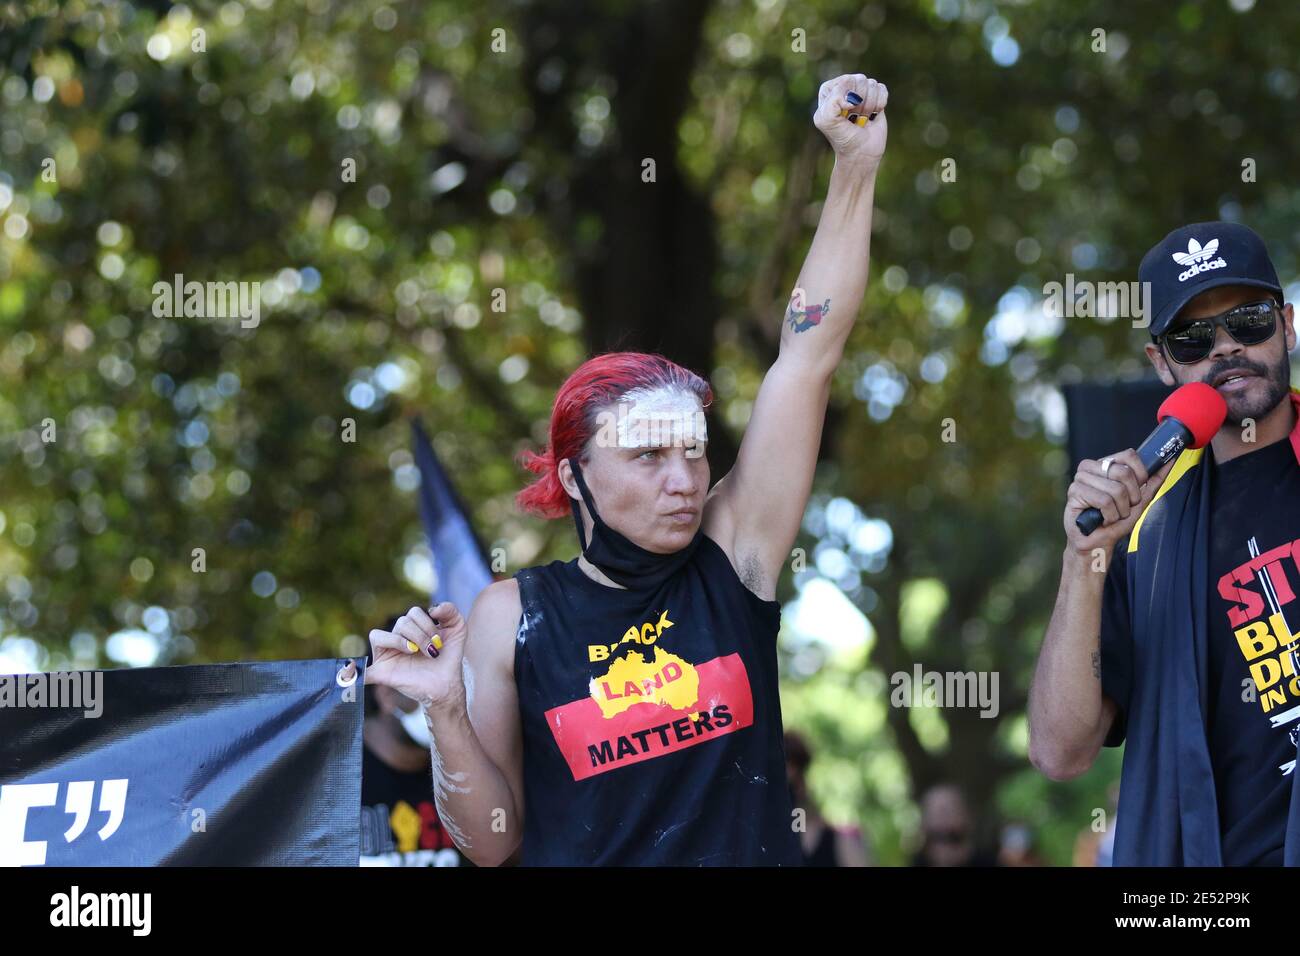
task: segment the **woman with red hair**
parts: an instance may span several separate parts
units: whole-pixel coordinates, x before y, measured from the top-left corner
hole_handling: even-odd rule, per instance
[[[548,450],[524,458],[538,478],[517,496],[520,508],[550,518],[572,515],[582,553],[577,559],[525,569],[484,589],[466,620],[452,604],[412,609],[390,631],[371,631],[373,663],[365,675],[421,702],[432,737],[434,795],[439,816],[464,854],[477,864],[606,865],[800,865],[799,809],[792,807],[783,746],[775,645],[781,616],[774,594],[809,497],[832,378],[865,291],[875,178],[886,144],[885,86],[858,73],[823,83],[814,120],[835,149],[835,166],[815,236],[784,319],[779,357],[764,378],[733,469],[712,487],[705,450],[711,391],[704,379],[661,356],[622,352],[592,357],[567,378],[554,400]]]

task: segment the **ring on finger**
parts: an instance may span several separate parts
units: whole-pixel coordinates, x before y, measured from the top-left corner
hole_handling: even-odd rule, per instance
[[[1102,477],[1108,477],[1108,472],[1115,460],[1111,457],[1107,457],[1100,462]]]

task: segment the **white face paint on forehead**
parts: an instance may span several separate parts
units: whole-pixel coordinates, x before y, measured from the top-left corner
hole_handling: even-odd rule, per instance
[[[641,448],[671,446],[691,447],[707,441],[707,423],[700,400],[694,393],[678,387],[634,388],[616,400],[613,411],[603,411],[598,417],[597,443],[622,448]]]

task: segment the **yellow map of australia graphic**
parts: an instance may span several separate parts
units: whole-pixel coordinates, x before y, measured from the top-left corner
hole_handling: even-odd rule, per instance
[[[698,696],[699,678],[695,667],[679,657],[656,646],[649,662],[641,652],[632,652],[614,661],[606,673],[591,680],[591,696],[598,703],[605,718],[610,718],[639,703],[656,703],[676,709],[684,709],[695,705]]]

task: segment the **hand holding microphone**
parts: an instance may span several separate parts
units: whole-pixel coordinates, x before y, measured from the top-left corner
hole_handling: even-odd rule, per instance
[[[1153,498],[1173,465],[1169,462],[1152,474],[1147,471],[1135,450],[1130,448],[1098,461],[1089,459],[1081,461],[1068,491],[1064,519],[1067,536],[1073,549],[1084,556],[1100,547],[1109,552],[1116,542],[1129,533]],[[1084,514],[1098,517],[1085,519]]]
[[[1162,404],[1157,414],[1158,425],[1137,450],[1129,449],[1099,461],[1087,460],[1081,462],[1068,492],[1065,519],[1067,536],[1077,552],[1086,553],[1097,547],[1109,548],[1130,531],[1153,498],[1180,453],[1188,447],[1201,448],[1211,440],[1226,418],[1226,404],[1216,390],[1204,383],[1196,382],[1179,387]]]

